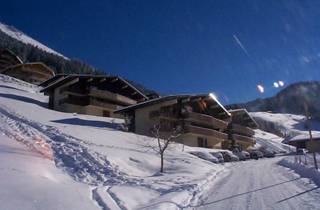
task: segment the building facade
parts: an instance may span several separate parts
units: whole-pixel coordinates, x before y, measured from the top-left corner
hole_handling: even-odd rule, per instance
[[[29,63],[21,64],[10,66],[0,71],[0,73],[25,81],[29,83],[35,84],[37,85],[47,80],[55,75],[54,71],[50,68],[44,64],[40,62],[37,62],[33,63]]]
[[[225,142],[228,142],[228,135],[226,132],[228,128],[228,124],[231,119],[231,115],[216,99],[213,95],[207,94],[203,94],[201,95],[184,95],[168,96],[152,100],[118,110],[115,113],[124,115],[127,121],[127,124],[129,131],[144,135],[152,136],[151,129],[156,125],[160,125],[161,132],[168,133],[177,128],[181,131],[181,135],[175,139],[175,141],[191,146],[195,146],[211,148],[224,148]]]
[[[11,51],[7,49],[3,49],[1,50],[0,51],[0,73],[3,74],[28,82],[33,84],[37,84],[37,85],[47,80],[55,75],[54,71],[50,68],[41,62],[25,63],[16,55]]]
[[[254,129],[258,129],[258,126],[254,119],[250,116],[246,109],[238,109],[234,110],[228,110],[231,114],[231,120],[228,126],[229,142],[228,148],[232,150],[232,149],[237,148],[240,150],[247,150],[247,149],[255,144],[254,133],[255,135]]]
[[[39,85],[46,86],[40,91],[49,96],[49,108],[59,111],[86,114],[98,116],[122,118],[122,116],[118,114],[114,114],[114,111],[121,108],[132,105],[148,100],[149,98],[125,80],[119,77],[111,76],[83,75],[56,75],[55,77]]]

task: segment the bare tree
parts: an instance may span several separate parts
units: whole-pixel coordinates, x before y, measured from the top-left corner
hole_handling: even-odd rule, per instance
[[[158,123],[157,125],[154,125],[151,130],[151,134],[156,138],[157,142],[157,146],[152,148],[158,153],[159,153],[161,161],[160,170],[161,174],[163,172],[164,164],[164,154],[169,145],[173,142],[173,140],[181,135],[181,128],[179,127],[172,128],[170,131],[163,132],[161,131],[161,127]]]

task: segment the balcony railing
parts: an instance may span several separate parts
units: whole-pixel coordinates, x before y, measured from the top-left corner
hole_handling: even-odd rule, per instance
[[[185,120],[190,122],[194,122],[200,124],[207,125],[217,129],[227,129],[228,123],[222,120],[220,120],[209,115],[193,112],[188,112],[183,114]]]
[[[241,135],[235,134],[233,134],[231,135],[233,140],[238,141],[249,144],[254,144],[255,142],[254,138],[249,137]]]
[[[92,88],[90,88],[90,92],[89,95],[92,96],[105,99],[119,103],[125,105],[132,105],[137,103],[136,101],[125,96],[119,94],[113,93],[109,91],[105,90],[101,90]]]
[[[89,100],[89,104],[95,106],[97,106],[111,109],[116,110],[122,108],[123,108],[123,107],[116,104],[113,104],[109,102],[105,102],[97,99],[95,98],[90,98]]]
[[[228,135],[224,133],[211,129],[201,127],[190,125],[185,125],[184,128],[184,132],[187,133],[197,135],[206,136],[210,138],[211,137],[218,139],[225,140],[229,139],[228,138]]]
[[[72,104],[74,105],[85,106],[89,105],[89,99],[85,97],[81,97],[70,95],[72,96],[70,96],[66,98],[61,99],[59,102],[60,105],[64,103]]]
[[[253,136],[255,132],[254,131],[254,130],[248,127],[243,126],[238,124],[232,124],[231,131],[236,134],[241,134],[247,136]]]

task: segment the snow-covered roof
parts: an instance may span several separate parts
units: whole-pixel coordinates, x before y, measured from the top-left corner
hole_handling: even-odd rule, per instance
[[[287,141],[289,142],[304,141],[308,141],[310,140],[310,136],[308,132],[304,133],[303,133],[292,138]],[[320,141],[320,132],[312,132],[312,140]]]

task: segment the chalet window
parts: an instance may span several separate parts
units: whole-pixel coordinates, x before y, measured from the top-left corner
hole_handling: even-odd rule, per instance
[[[110,112],[106,110],[103,110],[103,117],[110,117]]]
[[[152,119],[160,116],[160,112],[157,110],[155,111],[151,111],[149,114],[149,118]]]
[[[167,106],[161,107],[160,111],[161,115],[168,117],[177,117],[178,110],[176,105],[169,105],[171,106]]]
[[[170,131],[177,127],[179,125],[175,122],[166,120],[160,120],[160,127],[161,131]]]
[[[198,137],[197,141],[198,139],[198,145],[199,147],[203,147],[208,148],[208,142],[206,138]]]

